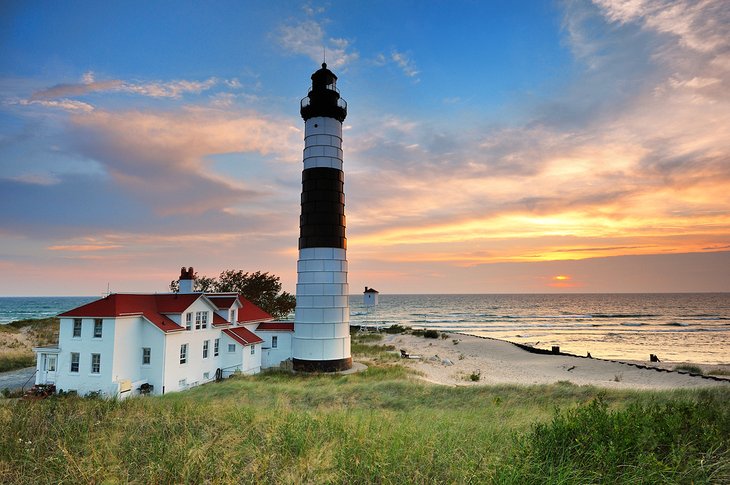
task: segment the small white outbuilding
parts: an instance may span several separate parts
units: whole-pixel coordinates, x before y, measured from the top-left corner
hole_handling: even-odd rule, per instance
[[[369,288],[366,286],[363,294],[364,296],[363,303],[366,307],[379,305],[377,304],[379,303],[378,298],[379,292],[373,288]]]

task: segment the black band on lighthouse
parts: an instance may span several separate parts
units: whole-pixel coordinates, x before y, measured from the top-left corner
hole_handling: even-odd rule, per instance
[[[304,170],[302,174],[302,186],[300,228],[299,249],[320,247],[321,248],[337,248],[346,249],[344,205],[344,175],[341,170],[330,168],[318,167]]]

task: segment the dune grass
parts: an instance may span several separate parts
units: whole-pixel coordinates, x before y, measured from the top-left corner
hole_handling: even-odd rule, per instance
[[[18,320],[4,325],[1,325],[9,330],[11,329],[18,330],[27,329],[32,339],[33,346],[44,346],[58,343],[58,336],[60,320],[56,317],[49,317],[47,318]]]
[[[14,351],[8,352],[0,353],[0,372],[4,372],[33,366],[36,364],[36,360],[35,356],[32,352]]]
[[[0,324],[0,372],[35,366],[35,357],[31,350],[32,346],[41,346],[52,345],[58,343],[59,319],[55,317],[50,318],[18,320],[7,324]]]
[[[675,366],[673,370],[676,371],[681,371],[688,372],[694,374],[701,375],[703,374],[703,370],[698,366],[689,364],[680,364],[682,365]]]
[[[204,482],[241,483],[472,483],[559,483],[619,482],[624,483],[670,483],[719,481],[730,478],[728,460],[730,412],[724,404],[730,396],[729,391],[675,392],[656,393],[601,390],[564,383],[547,386],[516,387],[512,386],[450,388],[413,381],[402,366],[382,364],[352,376],[306,376],[275,373],[233,379],[166,396],[118,401],[65,397],[32,402],[7,400],[0,408],[0,482],[21,483],[135,482],[139,483]]]
[[[564,382],[545,386],[473,386],[453,388],[415,381],[410,371],[382,356],[381,344],[370,350],[363,346],[359,351],[370,359],[367,371],[347,376],[289,374],[272,372],[250,377],[236,377],[180,393],[120,401],[61,396],[41,401],[3,400],[0,409],[0,483],[498,483],[721,483],[730,479],[728,452],[730,429],[730,390],[654,392],[606,391]]]

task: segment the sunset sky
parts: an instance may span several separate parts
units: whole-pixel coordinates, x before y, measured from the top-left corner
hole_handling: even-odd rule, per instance
[[[57,2],[3,1],[0,12],[0,295],[99,295],[107,291],[165,291],[183,264],[211,277],[226,269],[263,270],[280,276],[288,292],[295,286],[303,137],[299,105],[325,52],[328,65],[339,77],[338,86],[349,107],[343,140],[350,292],[372,286],[384,293],[482,293],[730,291],[730,9],[725,1],[569,0],[565,1],[169,2]]]

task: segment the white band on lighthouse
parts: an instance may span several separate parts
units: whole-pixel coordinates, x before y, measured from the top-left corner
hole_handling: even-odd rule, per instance
[[[305,130],[304,169],[320,167],[342,170],[343,166],[342,137],[342,123],[335,119],[323,117],[315,117],[306,121]]]

